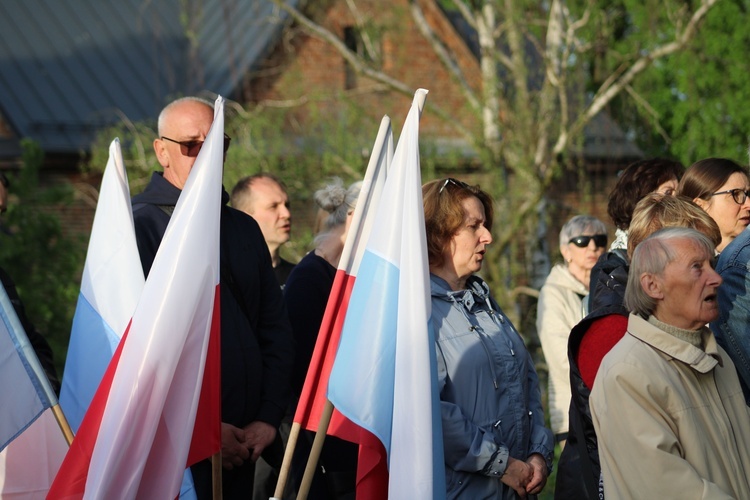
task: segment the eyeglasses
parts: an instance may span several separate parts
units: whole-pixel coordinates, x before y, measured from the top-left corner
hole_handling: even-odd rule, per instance
[[[163,136],[160,139],[169,141],[180,145],[182,154],[189,157],[196,157],[200,151],[204,142],[196,140],[188,141],[179,141]],[[225,132],[224,136],[223,151],[226,154],[230,144],[231,139]]]
[[[580,236],[569,239],[569,243],[573,244],[578,247],[583,248],[587,248],[592,238],[596,247],[606,247],[607,241],[607,234],[597,234],[592,236]]]
[[[471,186],[459,180],[452,178],[448,177],[450,178],[446,178],[441,187],[439,190],[438,194],[441,194],[448,184],[452,184],[460,188],[471,190]]]
[[[742,205],[750,195],[750,190],[745,190],[737,188],[735,189],[727,190],[713,193],[709,196],[714,196],[724,194],[731,194],[731,195],[736,204]]]

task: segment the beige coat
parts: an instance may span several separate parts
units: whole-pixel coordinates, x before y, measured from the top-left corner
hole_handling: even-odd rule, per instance
[[[673,498],[750,499],[750,413],[745,403],[734,366],[725,351],[718,346],[712,333],[706,328],[703,334],[704,351],[663,331],[640,317],[631,314],[629,318],[628,333],[604,358],[596,378],[590,400],[591,412],[598,439],[605,495],[608,500],[619,499]]]
[[[540,292],[538,303],[536,326],[548,369],[548,410],[550,417],[550,425],[554,434],[564,433],[568,431],[568,414],[571,396],[568,354],[568,339],[571,330],[585,315],[585,308],[583,298],[588,292],[585,286],[572,275],[565,265],[558,263],[552,270]]]

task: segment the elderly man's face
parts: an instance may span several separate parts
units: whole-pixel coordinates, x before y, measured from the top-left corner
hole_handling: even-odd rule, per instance
[[[184,101],[170,109],[164,120],[163,128],[160,132],[162,137],[168,137],[178,142],[195,141],[205,141],[214,117],[211,107],[196,101]],[[185,155],[184,147],[177,143],[160,138],[154,141],[154,148],[159,162],[164,169],[164,178],[177,187],[182,190],[197,157]]]
[[[688,238],[670,240],[670,245],[677,254],[677,258],[668,264],[661,276],[656,277],[655,283],[661,295],[661,300],[657,300],[657,306],[654,314],[660,321],[683,329],[696,330],[717,318],[719,313],[716,292],[718,287],[722,282],[722,278],[712,268],[712,255],[707,254],[698,244]]]

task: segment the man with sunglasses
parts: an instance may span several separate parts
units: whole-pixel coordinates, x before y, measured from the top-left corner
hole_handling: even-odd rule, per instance
[[[294,355],[291,331],[281,293],[272,268],[270,256],[258,224],[248,215],[227,206],[229,196],[225,191],[222,197],[220,254],[222,427],[221,431],[223,468],[222,475],[223,499],[247,498],[253,490],[254,464],[262,452],[277,440],[277,430],[290,400],[290,377]],[[158,118],[158,137],[153,144],[157,159],[164,172],[155,172],[145,190],[132,199],[136,237],[144,274],[148,274],[172,213],[213,121],[213,106],[207,101],[193,97],[186,97],[175,101],[165,107]],[[212,498],[211,465],[207,460],[191,467],[198,498]],[[229,137],[225,135],[224,152],[229,146]]]

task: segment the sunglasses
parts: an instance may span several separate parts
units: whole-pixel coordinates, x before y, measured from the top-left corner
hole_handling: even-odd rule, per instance
[[[441,194],[448,184],[451,184],[460,188],[471,190],[471,186],[459,180],[452,178],[446,178],[441,187],[438,194]]]
[[[598,234],[591,236],[580,236],[569,239],[569,243],[573,244],[578,247],[583,248],[587,248],[592,238],[596,247],[606,247],[608,238],[606,234]]]
[[[727,190],[713,193],[709,196],[714,196],[724,194],[731,194],[732,197],[735,203],[742,205],[746,200],[750,194],[750,192],[742,189],[737,188],[735,189]]]
[[[180,145],[181,153],[186,156],[191,157],[196,157],[200,151],[204,142],[204,141],[195,140],[187,141],[179,141],[163,136],[160,139],[169,141]],[[225,132],[224,136],[223,151],[226,154],[230,144],[231,139]]]

